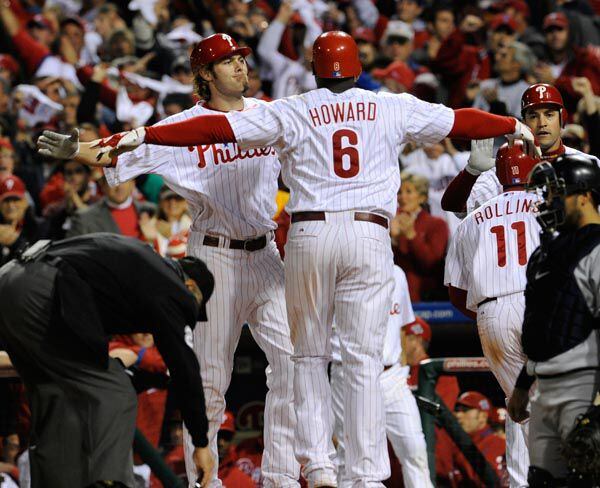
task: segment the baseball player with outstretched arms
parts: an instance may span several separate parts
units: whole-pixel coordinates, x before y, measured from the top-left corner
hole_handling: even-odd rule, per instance
[[[504,145],[499,149],[495,162],[496,174],[503,187],[504,192],[485,203],[467,216],[459,225],[451,241],[446,259],[445,284],[449,287],[451,302],[471,316],[475,313],[483,351],[493,373],[500,384],[507,398],[511,397],[515,382],[526,359],[521,346],[521,328],[525,304],[524,293],[526,282],[525,272],[528,258],[539,243],[539,226],[535,218],[535,195],[523,191],[528,174],[539,160],[524,154],[521,143],[516,143],[511,147]],[[527,447],[527,425],[520,425],[507,418],[506,427],[507,451],[507,464],[511,488],[527,487],[528,456]]]
[[[521,112],[524,123],[531,129],[541,149],[542,159],[551,162],[561,155],[583,154],[579,150],[565,146],[561,139],[561,130],[566,116],[562,97],[558,89],[551,85],[542,83],[538,83],[530,86],[522,95],[521,104]],[[471,211],[502,192],[502,185],[494,172],[493,143],[480,141],[472,146],[472,155],[466,167],[451,182],[443,195],[441,203],[444,210],[460,213]],[[600,166],[600,161],[593,156],[588,156],[595,160]]]
[[[474,109],[453,110],[441,105],[427,103],[407,94],[374,93],[354,87],[361,70],[356,43],[347,33],[335,31],[322,34],[313,45],[313,67],[318,88],[310,92],[226,114],[201,116],[179,122],[138,129],[90,144],[80,144],[75,159],[94,165],[121,164],[115,157],[145,143],[172,146],[190,146],[236,142],[243,153],[271,146],[279,153],[284,181],[292,193],[287,208],[292,222],[286,246],[286,303],[294,351],[294,402],[296,414],[295,453],[311,486],[336,486],[336,475],[332,437],[331,394],[327,373],[331,350],[330,339],[334,310],[340,339],[344,378],[344,425],[346,429],[346,467],[353,486],[378,486],[390,474],[386,444],[383,399],[378,378],[383,369],[382,360],[383,343],[393,289],[393,266],[388,226],[396,211],[396,195],[401,181],[397,161],[401,144],[410,141],[418,143],[437,142],[448,136],[468,139],[507,136],[533,142],[533,133],[515,118],[496,116]],[[42,150],[64,145],[67,137],[47,132],[40,140]],[[193,164],[184,169],[198,180],[202,178]],[[231,196],[245,198],[245,194]]]
[[[379,376],[384,398],[386,434],[401,465],[404,484],[407,488],[424,488],[432,486],[429,471],[426,445],[416,401],[407,383],[409,367],[401,365],[400,360],[402,351],[401,340],[401,328],[414,322],[415,318],[412,308],[405,274],[399,266],[394,265],[394,288],[384,341],[383,358],[384,372]],[[338,487],[352,486],[346,472],[343,412],[343,389],[344,379],[339,339],[335,326],[332,338],[332,363],[330,373],[330,381],[332,393],[332,402],[335,421],[334,433],[337,440]]]
[[[208,438],[213,455],[217,457],[217,434],[225,409],[225,393],[230,383],[234,355],[244,322],[248,322],[254,338],[265,354],[269,363],[266,373],[269,390],[266,398],[262,474],[264,486],[298,486],[300,468],[294,456],[292,440],[295,418],[293,407],[293,365],[291,361],[292,347],[285,308],[283,266],[273,239],[275,202],[280,165],[274,149],[268,145],[242,151],[237,144],[200,144],[187,147],[168,147],[143,144],[133,152],[120,156],[117,166],[104,169],[108,182],[115,185],[146,173],[160,174],[168,186],[187,199],[194,220],[188,239],[187,254],[198,257],[205,261],[215,277],[215,294],[208,307],[208,323],[194,329],[194,347],[201,367],[209,426]],[[199,95],[204,101],[161,122],[165,123],[181,121],[203,114],[212,114],[249,108],[265,102],[242,97],[248,83],[245,57],[252,51],[245,47],[239,48],[230,35],[216,34],[201,41],[191,54],[191,64],[195,72]],[[195,467],[191,461],[191,440],[186,432],[185,452],[188,478],[192,484],[197,477]],[[210,486],[220,486],[215,467]]]

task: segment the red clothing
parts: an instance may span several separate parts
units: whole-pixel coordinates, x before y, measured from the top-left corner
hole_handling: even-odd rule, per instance
[[[138,222],[138,216],[135,207],[132,202],[132,204],[125,208],[121,209],[113,208],[109,208],[112,216],[122,235],[137,238],[141,238],[141,233]]]
[[[573,88],[572,83],[573,77],[587,77],[590,81],[595,95],[600,95],[600,53],[598,47],[589,46],[591,47],[582,48],[573,46],[572,48],[573,58],[566,64],[559,77],[555,80],[554,84],[560,91],[563,97],[564,104],[570,118],[576,112],[577,104],[581,97]]]
[[[218,475],[225,488],[254,488],[257,486],[252,477],[237,466],[239,455],[235,447],[231,446],[227,457],[220,462],[219,466]]]
[[[423,294],[442,288],[443,278],[443,260],[446,250],[449,237],[449,231],[446,222],[442,219],[434,216],[423,210],[418,215],[414,224],[416,235],[411,241],[403,236],[399,237],[397,245],[393,246],[394,262],[404,270],[409,288],[411,301],[420,301]]]
[[[483,483],[464,455],[444,430],[436,439],[436,472],[438,477],[445,481],[445,486],[460,487],[471,487],[486,488]],[[505,459],[506,444],[504,439],[494,433],[487,425],[485,428],[469,435],[477,448],[495,471],[499,481],[499,486],[508,486]]]
[[[108,85],[107,81],[101,83],[100,88],[99,100],[102,103],[112,110],[116,110],[117,91]],[[93,66],[89,65],[77,69],[77,75],[81,83],[84,85],[90,80],[93,74]]]
[[[50,55],[50,50],[45,46],[37,41],[27,32],[25,28],[22,28],[11,38],[18,55],[23,62],[29,75],[33,75],[39,67],[46,56]]]
[[[186,473],[185,464],[184,450],[183,445],[177,445],[165,456],[164,460],[168,467],[177,475],[184,474]]]
[[[243,472],[250,476],[254,482],[258,485],[261,479],[261,473],[262,453],[264,449],[264,445],[262,437],[255,437],[243,441],[236,447],[236,466]]]
[[[468,84],[474,80],[483,80],[491,77],[491,61],[484,47],[467,44],[465,35],[458,28],[444,40],[441,45],[436,57],[431,64],[432,71],[441,76],[443,85],[447,87],[449,91],[448,105],[454,109],[462,106]]]
[[[57,172],[51,176],[46,183],[40,193],[40,201],[42,209],[46,208],[49,204],[58,202],[63,200],[65,195],[64,190],[64,177],[62,172]]]

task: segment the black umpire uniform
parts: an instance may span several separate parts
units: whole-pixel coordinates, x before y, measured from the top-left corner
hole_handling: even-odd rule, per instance
[[[206,310],[185,286],[180,266],[162,258],[143,242],[112,234],[98,233],[51,243],[46,249],[10,262],[0,269],[0,337],[26,386],[32,410],[30,453],[32,487],[73,488],[85,487],[100,480],[114,480],[133,487],[131,447],[134,435],[137,403],[135,391],[120,361],[108,357],[108,335],[141,332],[152,333],[156,344],[168,367],[184,421],[197,448],[207,446],[207,422],[199,364],[186,338]],[[198,261],[205,278],[199,285],[206,300],[212,292],[212,277],[204,265]]]

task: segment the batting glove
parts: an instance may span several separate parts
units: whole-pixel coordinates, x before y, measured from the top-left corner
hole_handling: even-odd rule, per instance
[[[117,134],[109,138],[101,140],[90,146],[92,148],[99,148],[99,152],[98,157],[106,153],[112,158],[124,153],[132,151],[144,143],[146,132],[144,126],[124,133]]]
[[[506,136],[509,142],[509,145],[512,146],[515,139],[522,139],[527,152],[532,156],[542,157],[541,149],[537,145],[533,134],[528,126],[519,121],[515,119],[516,121],[515,129],[514,133]]]
[[[74,158],[79,152],[79,133],[78,129],[73,129],[70,135],[66,135],[47,130],[43,131],[42,135],[38,139],[37,144],[38,152],[41,156],[57,159],[62,159],[66,160]]]
[[[478,176],[482,173],[494,167],[495,165],[495,160],[493,156],[493,152],[494,138],[478,140],[471,140],[471,151],[467,166],[465,167],[466,171],[475,176]]]

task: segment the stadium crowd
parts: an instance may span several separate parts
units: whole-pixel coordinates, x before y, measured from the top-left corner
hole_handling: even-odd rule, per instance
[[[0,266],[40,238],[59,239],[94,232],[112,232],[145,240],[161,254],[179,258],[185,254],[186,232],[191,224],[186,201],[163,184],[160,176],[147,175],[111,188],[100,171],[73,161],[59,162],[40,158],[35,149],[36,140],[44,128],[66,133],[78,126],[82,143],[142,125],[150,125],[201,102],[194,90],[189,53],[197,41],[216,32],[225,32],[254,51],[248,59],[250,86],[247,95],[268,101],[316,88],[310,65],[312,41],[323,31],[338,29],[351,33],[359,47],[363,70],[357,85],[367,90],[409,93],[427,101],[444,103],[453,108],[475,107],[497,114],[521,118],[520,95],[533,82],[551,83],[560,90],[567,110],[561,137],[566,145],[600,157],[600,0],[470,0],[450,1],[406,0],[297,0],[280,2],[265,0],[136,0],[114,3],[103,0],[0,0]],[[406,273],[412,302],[449,299],[443,283],[444,258],[449,240],[460,219],[441,207],[441,198],[449,182],[466,166],[470,149],[463,141],[449,140],[421,147],[407,143],[401,154],[402,186],[398,194],[398,213],[390,226],[395,261]],[[149,334],[113,337],[109,351],[133,371],[138,395],[138,428],[177,474],[184,475],[181,418],[170,406],[167,369]],[[13,379],[0,379],[0,486],[29,486],[25,474],[29,415],[23,387]],[[458,421],[502,477],[504,448],[498,412],[480,392],[460,392],[458,384],[447,379],[438,382],[438,393],[456,413]],[[260,439],[234,443],[236,417],[228,411],[219,434],[220,474],[226,487],[260,486]],[[466,481],[479,482],[467,463],[451,451],[437,453],[439,486],[465,486]],[[419,361],[426,358],[432,332],[421,319],[407,328],[406,355],[415,387]],[[276,240],[282,256],[290,217],[285,211],[286,187],[279,182]],[[153,486],[163,486],[141,467],[140,476]],[[207,147],[188,148],[197,151],[200,165]],[[8,360],[0,351],[0,370]],[[230,162],[232,156],[224,153],[222,163]],[[398,476],[388,486],[401,486]]]

